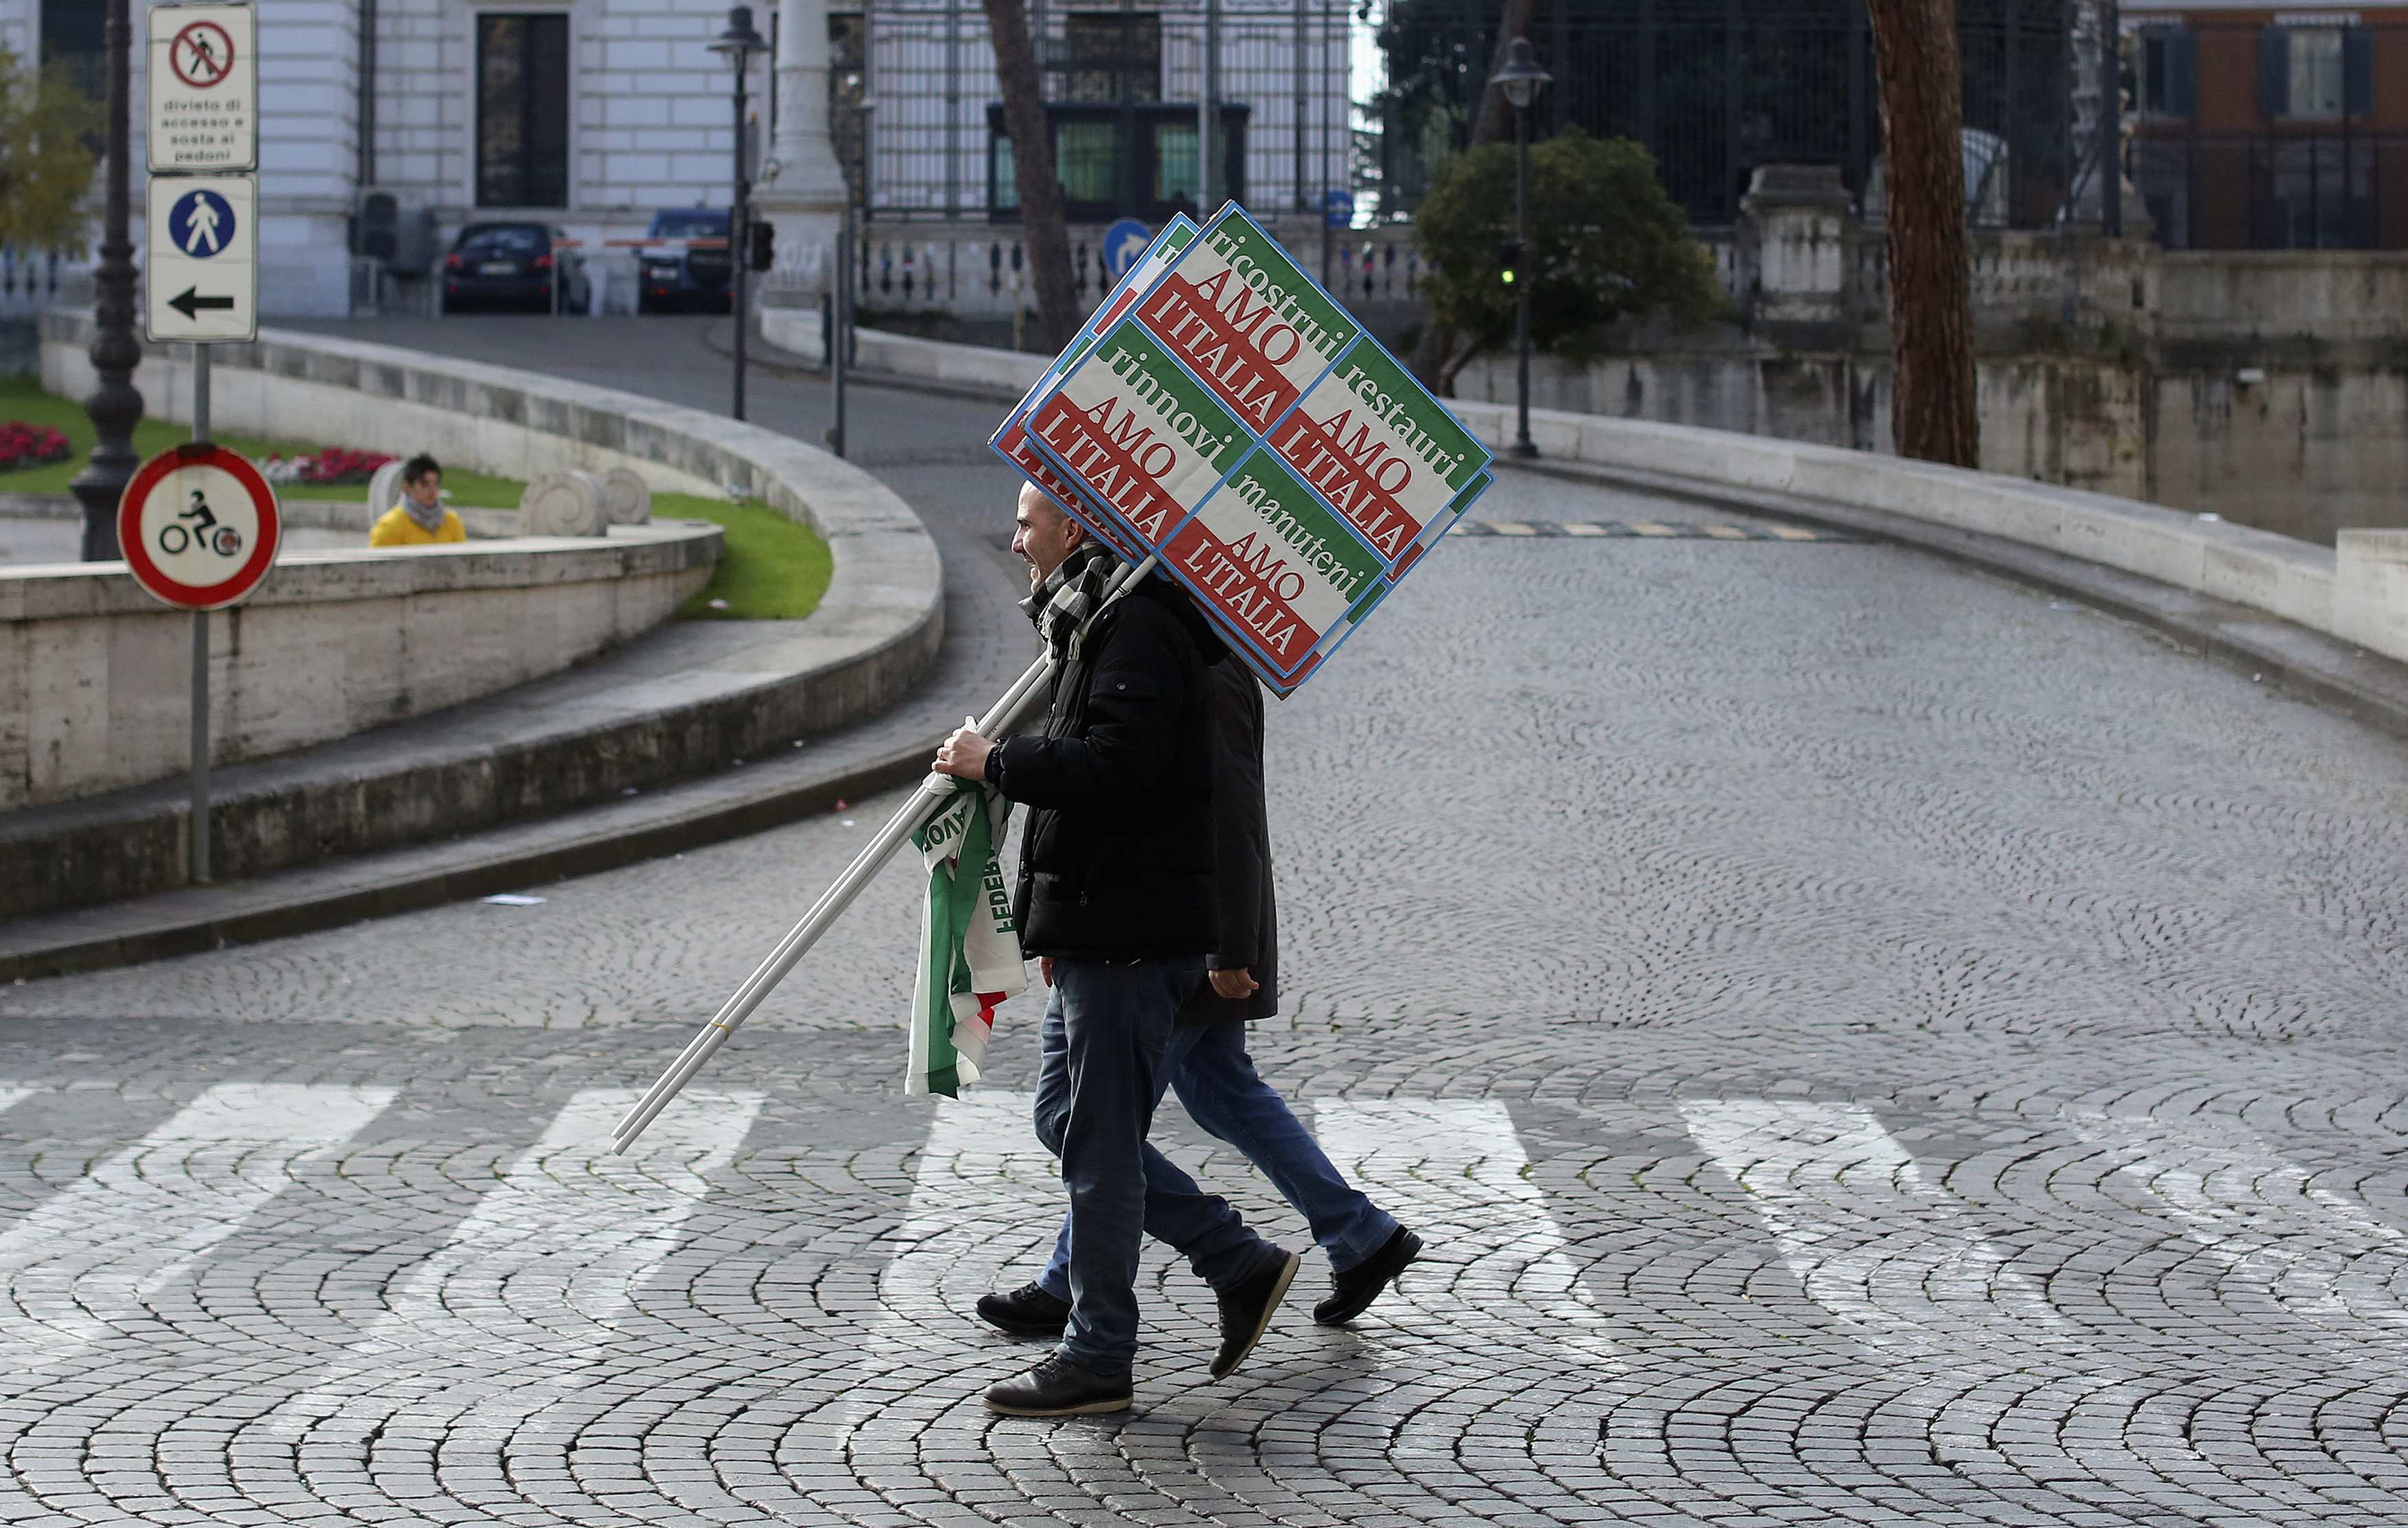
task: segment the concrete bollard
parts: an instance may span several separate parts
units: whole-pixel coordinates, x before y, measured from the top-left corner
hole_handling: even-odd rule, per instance
[[[522,536],[590,536],[604,535],[605,525],[602,487],[594,476],[579,469],[538,476],[525,490],[520,507]]]
[[[606,524],[644,524],[650,521],[652,492],[650,486],[636,469],[624,465],[614,465],[599,475]]]
[[[2332,616],[2334,635],[2390,658],[2408,661],[2408,529],[2344,529],[2338,533]]]
[[[366,526],[371,528],[381,516],[395,507],[400,495],[399,480],[404,460],[397,458],[377,468],[371,478],[366,495]]]

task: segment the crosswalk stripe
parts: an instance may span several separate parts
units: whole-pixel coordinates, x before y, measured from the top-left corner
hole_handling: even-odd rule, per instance
[[[394,1088],[228,1082],[211,1088],[143,1137],[36,1209],[0,1238],[0,1364],[28,1366],[72,1355],[140,1313],[145,1300],[292,1183],[295,1158],[349,1139],[391,1103]]]
[[[1566,1335],[1599,1350],[1609,1346],[1597,1332],[1599,1322],[1541,1191],[1526,1178],[1527,1159],[1505,1105],[1490,1099],[1357,1099],[1331,1097],[1314,1102],[1313,1131],[1332,1161],[1422,1237],[1428,1250],[1406,1278],[1413,1292],[1408,1304],[1426,1316],[1451,1322],[1469,1318],[1494,1320],[1504,1307],[1526,1306],[1542,1329],[1561,1324]],[[1445,1280],[1442,1295],[1425,1292],[1440,1277]]]
[[[2398,1329],[2408,1325],[2408,1311],[2392,1292],[2393,1278],[2408,1262],[2408,1234],[2311,1181],[2306,1170],[2257,1141],[2175,1127],[2149,1119],[2086,1117],[2068,1121],[2080,1137],[2116,1160],[2116,1170],[2142,1187],[2188,1238],[2246,1287],[2262,1290],[2292,1315],[2321,1323],[2364,1321]]]
[[[1797,541],[1809,541],[1818,539],[1819,533],[1813,530],[1799,527],[1784,525],[1774,525],[1766,527],[1770,535],[1780,539]]]
[[[478,1398],[472,1408],[479,1425],[524,1418],[558,1395],[612,1322],[633,1308],[636,1291],[655,1266],[681,1245],[678,1228],[704,1200],[710,1174],[726,1165],[750,1132],[763,1099],[756,1092],[688,1092],[623,1157],[609,1153],[612,1125],[638,1095],[629,1089],[580,1090],[554,1118],[538,1141],[505,1170],[442,1247],[396,1282],[381,1316],[351,1344],[351,1355],[309,1391],[280,1405],[268,1422],[271,1436],[294,1437],[331,1420],[355,1421],[364,1433],[401,1407],[454,1386]]]
[[[1563,523],[1561,528],[1568,536],[1603,536],[1610,534],[1610,528],[1603,523],[1572,521]]]
[[[1578,1393],[1605,1384],[1628,1366],[1594,1307],[1541,1190],[1527,1178],[1528,1161],[1508,1110],[1499,1100],[1321,1098],[1313,1103],[1313,1131],[1334,1164],[1423,1239],[1425,1253],[1365,1317],[1361,1330],[1378,1365],[1377,1385],[1349,1413],[1349,1422],[1379,1425],[1393,1435],[1392,1456],[1452,1459],[1464,1440],[1465,1420],[1445,1403],[1467,1380],[1459,1355],[1506,1343],[1517,1371],[1554,1372]],[[1472,1423],[1483,1446],[1525,1451],[1532,1427],[1566,1427],[1593,1438],[1598,1421],[1580,1406],[1556,1404],[1543,1419],[1505,1407]]]
[[[2033,1279],[2009,1267],[2002,1252],[1961,1221],[1962,1205],[1927,1181],[1914,1160],[1864,1107],[1774,1100],[1686,1100],[1679,1107],[1694,1140],[1746,1193],[1807,1295],[1844,1323],[1875,1340],[1914,1338],[2001,1317],[2051,1329],[2066,1324]]]
[[[1526,522],[1504,521],[1495,521],[1486,522],[1490,535],[1515,536],[1530,536],[1538,534],[1535,526]]]
[[[1641,521],[1631,523],[1630,529],[1640,536],[1660,537],[1676,536],[1681,534],[1677,527],[1657,522]]]
[[[936,1104],[904,1221],[896,1235],[897,1251],[884,1265],[878,1282],[879,1309],[871,1324],[873,1350],[958,1349],[978,1295],[1022,1283],[1044,1263],[1067,1206],[1055,1160],[1035,1137],[1032,1093],[982,1089]]]
[[[1748,533],[1743,529],[1734,526],[1719,524],[1711,524],[1700,527],[1702,533],[1708,536],[1720,539],[1748,539]]]

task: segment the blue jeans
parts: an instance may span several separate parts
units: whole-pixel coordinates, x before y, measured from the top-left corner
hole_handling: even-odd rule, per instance
[[[1072,1307],[1059,1350],[1084,1368],[1114,1378],[1129,1374],[1138,1344],[1139,1314],[1135,1287],[1143,1235],[1149,1232],[1182,1248],[1217,1286],[1240,1282],[1280,1255],[1219,1196],[1207,1193],[1145,1140],[1170,1073],[1167,1055],[1179,1040],[1176,1012],[1205,978],[1201,956],[1119,963],[1059,959],[1041,1033],[1041,1060],[1034,1110],[1037,1136],[1058,1159],[1070,1207],[1061,1239],[1065,1257],[1059,1293]]]
[[[1279,1093],[1258,1076],[1246,1050],[1244,1022],[1178,1025],[1166,1050],[1164,1064],[1171,1086],[1192,1117],[1211,1134],[1237,1148],[1258,1167],[1306,1221],[1335,1271],[1349,1269],[1377,1251],[1398,1229],[1398,1222],[1348,1182]],[[1184,1184],[1187,1177],[1149,1147],[1146,1159],[1148,1197],[1145,1230],[1188,1256],[1197,1274],[1219,1288],[1226,1280],[1215,1278],[1218,1247],[1183,1241],[1184,1223],[1167,1214],[1158,1228],[1153,1194],[1157,1160]],[[1067,1218],[1050,1261],[1036,1282],[1057,1298],[1068,1298],[1069,1225]]]

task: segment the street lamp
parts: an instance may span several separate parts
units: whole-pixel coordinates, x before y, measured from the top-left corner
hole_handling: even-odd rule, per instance
[[[121,555],[115,529],[119,501],[140,462],[131,436],[144,411],[144,400],[131,379],[143,353],[135,328],[136,269],[130,235],[130,7],[128,0],[108,0],[104,34],[107,83],[107,143],[103,229],[95,283],[95,331],[87,351],[99,383],[85,406],[98,436],[87,464],[69,484],[83,512],[81,555],[86,561],[113,560]]]
[[[752,58],[768,50],[769,43],[753,28],[752,7],[738,5],[730,9],[727,26],[709,49],[730,62],[734,72],[734,171],[728,246],[734,342],[733,417],[739,421],[745,418],[746,350],[749,321],[747,288],[749,192],[746,159],[747,135],[747,84]]]
[[[1515,286],[1518,365],[1518,436],[1512,451],[1518,457],[1530,458],[1539,455],[1529,432],[1529,372],[1530,361],[1529,283],[1522,267],[1526,264],[1526,173],[1528,154],[1528,110],[1540,88],[1552,81],[1552,75],[1536,64],[1527,39],[1518,36],[1510,41],[1505,64],[1491,77],[1490,83],[1499,87],[1515,111],[1517,151],[1515,204],[1515,239],[1507,275]]]

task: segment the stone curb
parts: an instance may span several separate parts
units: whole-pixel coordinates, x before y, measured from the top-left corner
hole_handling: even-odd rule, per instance
[[[682,788],[675,795],[611,804],[562,817],[511,824],[466,841],[420,846],[322,864],[265,879],[194,888],[40,920],[37,928],[0,935],[0,984],[132,964],[237,944],[294,935],[610,869],[776,827],[924,778],[939,735],[932,731],[926,738],[763,788],[752,777],[770,763]]]
[[[974,401],[1016,404],[1026,391],[1026,385],[957,378],[927,378],[890,367],[855,364],[847,373],[849,382]],[[756,336],[748,345],[748,368],[789,379],[827,382],[828,368]],[[976,351],[979,348],[893,336],[865,327],[860,330],[856,352],[866,348],[877,358],[892,360],[879,341],[893,340],[917,345],[947,345],[951,349]],[[705,347],[732,361],[732,324],[723,323],[710,326],[704,334]]]

